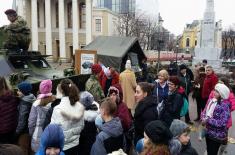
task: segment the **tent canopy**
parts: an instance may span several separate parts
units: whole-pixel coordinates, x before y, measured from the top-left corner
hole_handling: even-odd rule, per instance
[[[117,69],[119,71],[123,71],[124,69],[125,63],[127,59],[131,59],[132,63],[133,66],[138,65],[140,65],[142,59],[146,58],[142,49],[141,48],[139,43],[136,37],[130,37],[110,36],[99,36],[92,42],[82,49],[87,50],[96,50],[98,59],[100,61],[107,67],[113,67]],[[133,64],[133,62],[137,62],[133,59],[138,59],[138,64]]]

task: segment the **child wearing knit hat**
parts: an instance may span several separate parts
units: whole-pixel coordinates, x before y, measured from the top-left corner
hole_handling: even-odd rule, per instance
[[[230,92],[229,88],[226,85],[219,83],[215,85],[214,97],[213,98],[209,98],[206,106],[201,115],[202,124],[205,125],[206,129],[206,137],[207,151],[208,155],[213,155],[217,154],[219,149],[222,144],[226,144],[227,143],[227,139],[228,131],[227,124],[230,117],[230,104],[228,100],[228,99]]]
[[[18,144],[24,152],[26,154],[28,154],[29,147],[28,147],[30,144],[30,140],[28,130],[28,119],[31,108],[33,103],[36,99],[36,97],[31,93],[32,89],[32,87],[31,83],[24,81],[17,85],[18,88],[18,92],[17,93],[20,98],[20,102],[18,106],[18,122],[15,135],[15,140],[16,140]]]
[[[189,126],[184,122],[180,120],[176,119],[174,119],[170,127],[170,130],[173,136],[173,138],[170,142],[169,146],[171,154],[172,155],[184,154],[185,155],[198,155],[198,154],[195,149],[191,146],[190,141],[190,135],[189,137],[190,130]]]

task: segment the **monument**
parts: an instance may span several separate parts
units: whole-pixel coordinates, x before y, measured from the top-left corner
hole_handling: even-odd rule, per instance
[[[198,34],[198,40],[197,38],[198,43],[196,47],[195,48],[195,56],[193,60],[193,64],[195,64],[199,62],[202,62],[203,59],[207,59],[208,63],[209,66],[210,64],[213,68],[217,69],[221,68],[222,62],[222,60],[220,59],[222,43],[222,26],[221,21],[217,22],[215,22],[215,21],[214,0],[207,0],[206,7],[206,9],[204,13],[204,17],[202,21],[201,22],[201,26],[200,30]]]

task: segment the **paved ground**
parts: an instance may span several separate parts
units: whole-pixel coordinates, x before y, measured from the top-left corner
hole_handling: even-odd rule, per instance
[[[192,128],[191,138],[191,142],[193,146],[197,151],[199,155],[204,155],[206,148],[205,140],[204,140],[200,142],[198,139],[198,123],[195,123],[193,127]],[[197,114],[196,111],[196,101],[193,101],[191,96],[189,97],[190,103],[190,116],[191,120],[193,120],[195,119]],[[235,144],[231,144],[229,143],[226,149],[227,153],[224,155],[235,155]],[[233,126],[229,131],[229,136],[235,138],[235,122]],[[234,119],[232,120],[235,120],[235,113],[234,111],[232,115]]]

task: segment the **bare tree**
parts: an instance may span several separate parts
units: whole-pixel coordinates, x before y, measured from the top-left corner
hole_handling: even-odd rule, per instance
[[[137,37],[143,49],[150,49],[151,39],[151,37],[154,32],[156,28],[156,21],[152,20],[150,20],[150,18],[144,14],[140,14],[137,16],[131,13],[126,13],[128,14],[121,14],[119,17],[119,22],[116,24],[117,30],[121,36],[130,36]]]

